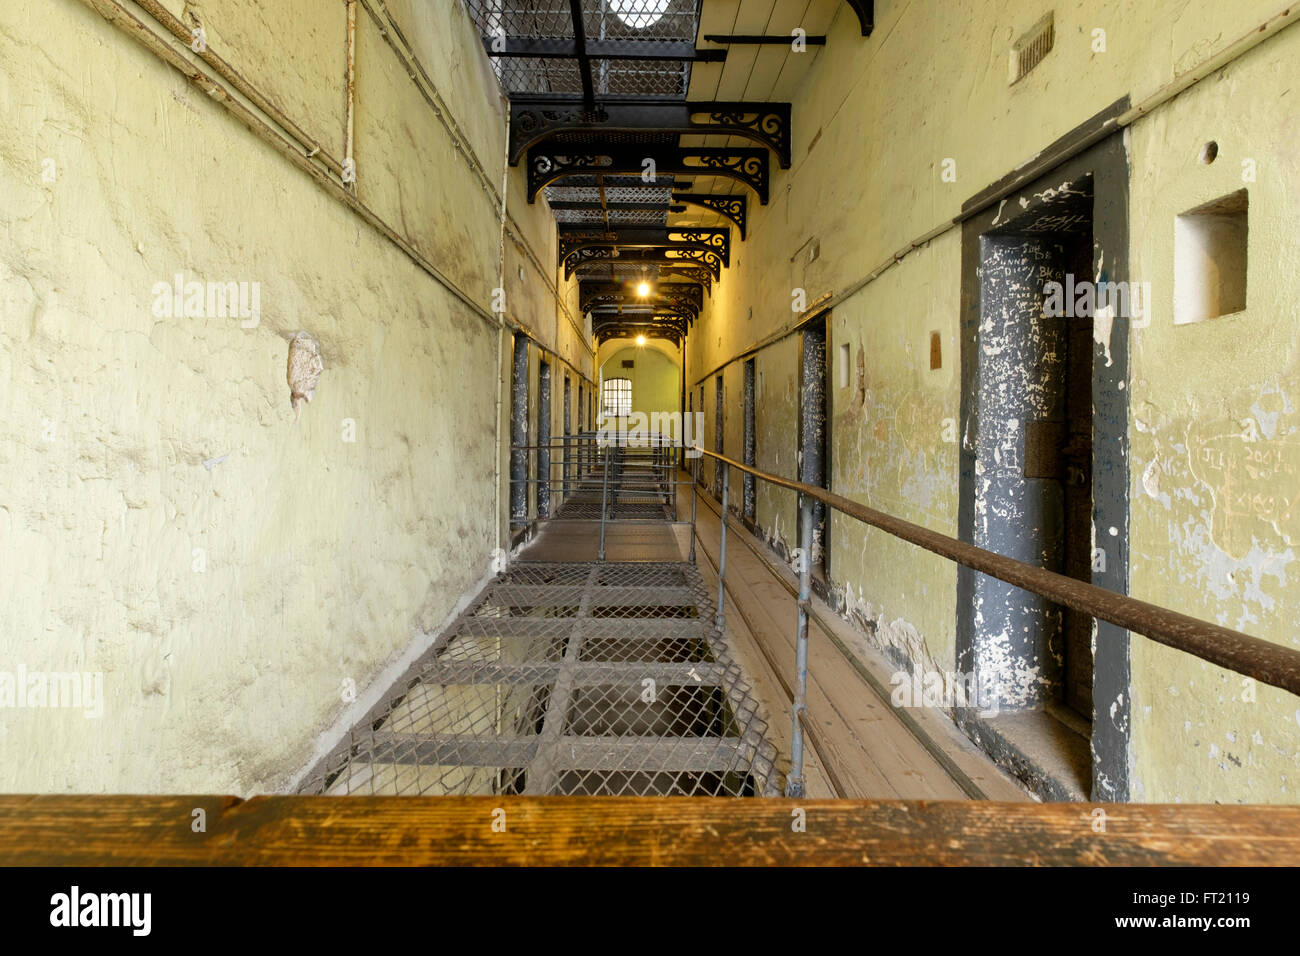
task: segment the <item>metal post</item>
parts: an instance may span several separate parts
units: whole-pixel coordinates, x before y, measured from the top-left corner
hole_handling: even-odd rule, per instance
[[[811,554],[813,534],[813,514],[812,499],[800,495],[800,530],[799,589],[796,646],[796,679],[792,735],[792,770],[787,780],[786,797],[802,797],[806,794],[803,767],[803,741],[802,722],[806,711],[807,656],[811,569]]]
[[[650,454],[650,482],[651,486],[650,493],[653,494],[660,490],[659,457],[659,448],[656,436],[651,435],[648,439],[648,443]]]
[[[725,627],[724,599],[725,595],[725,582],[729,481],[729,465],[724,462],[720,462],[722,469],[721,526],[719,565],[718,574],[718,598],[715,622],[720,630]]]
[[[601,563],[605,561],[605,544],[606,518],[608,491],[608,481],[610,465],[610,450],[608,446],[605,451],[605,462],[602,492],[602,505],[600,535],[600,543],[598,559]]]
[[[694,468],[692,478],[691,525],[689,559],[692,564],[696,564],[696,526],[697,496],[700,462],[700,455],[694,458]]]
[[[678,470],[677,466],[678,458],[676,453],[675,446],[670,446],[666,454],[665,463],[671,484],[671,511],[674,521],[678,520],[677,500]]]

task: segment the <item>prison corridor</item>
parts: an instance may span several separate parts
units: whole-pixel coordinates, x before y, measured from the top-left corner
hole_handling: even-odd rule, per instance
[[[502,795],[775,797],[784,794],[791,761],[793,603],[758,547],[733,546],[730,584],[718,603],[720,504],[679,465],[680,448],[604,446],[592,434],[557,442],[557,505],[549,519],[532,522],[515,557],[432,646],[309,774],[298,792],[317,795]],[[946,724],[910,728],[880,689],[844,667],[840,649],[829,639],[817,642],[812,678],[806,775],[809,796],[1028,800],[1024,790]]]

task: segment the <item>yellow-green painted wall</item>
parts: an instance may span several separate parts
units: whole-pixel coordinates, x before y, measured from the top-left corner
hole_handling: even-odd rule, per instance
[[[680,407],[680,368],[671,343],[658,343],[641,346],[627,344],[627,340],[612,340],[601,347],[600,354],[602,382],[611,378],[626,378],[631,380],[632,400],[632,411],[649,417],[655,413],[677,413]],[[623,368],[624,361],[634,362],[633,369]]]
[[[592,381],[594,353],[576,311],[576,287],[557,278],[554,221],[544,202],[526,204],[520,170],[505,169],[506,105],[462,4],[367,0],[357,4],[355,149],[358,210],[297,165],[234,116],[235,94],[209,95],[82,0],[0,7],[0,312],[0,671],[102,674],[102,716],[52,709],[6,709],[0,721],[0,790],[249,793],[285,787],[377,698],[491,571],[493,550],[503,545],[508,483],[510,332],[522,326],[562,373]],[[165,0],[165,8],[206,33],[207,45],[335,161],[344,158],[345,4]],[[258,283],[259,320],[155,314],[153,288],[180,273],[185,281]],[[288,339],[302,329],[319,340],[325,371],[296,425],[286,381]]]
[[[741,357],[752,353],[758,367],[757,448],[760,467],[788,477],[795,476],[799,361],[792,297],[833,297],[829,350],[833,370],[840,344],[850,346],[850,383],[831,380],[832,489],[950,536],[957,534],[961,236],[952,223],[963,203],[1123,96],[1138,104],[1251,34],[1285,8],[1276,2],[1210,3],[931,3],[877,3],[874,36],[863,39],[845,5],[793,100],[793,167],[773,172],[770,205],[751,204],[750,231],[687,341],[687,383],[696,399],[705,385],[706,446],[714,447],[714,377],[723,373],[729,395],[738,395]],[[1300,166],[1297,162],[1300,29],[1290,25],[1123,131],[1130,162],[1130,279],[1151,282],[1156,306],[1149,327],[1133,330],[1130,383],[1132,595],[1300,647],[1300,566],[1295,563],[1294,407],[1298,397]],[[1133,636],[1131,790],[1139,800],[1294,802],[1300,777],[1300,701]],[[921,666],[955,669],[955,569],[951,563],[836,518],[831,535],[831,572],[851,614],[884,644]],[[1244,185],[1250,190],[1249,292],[1246,312],[1196,325],[1172,325],[1174,216]],[[1052,9],[1056,46],[1027,77],[1009,85],[1008,56],[1013,41]],[[757,524],[779,545],[794,546],[794,501],[759,484]],[[1220,158],[1210,167],[1196,162],[1204,142],[1218,141]],[[930,333],[941,336],[943,367],[929,369]],[[738,452],[740,439],[727,411],[725,448]],[[1105,701],[1095,719],[1111,719]]]

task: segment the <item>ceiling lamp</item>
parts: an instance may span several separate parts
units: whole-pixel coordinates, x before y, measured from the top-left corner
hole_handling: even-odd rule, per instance
[[[646,298],[650,295],[651,287],[647,281],[643,280],[639,284],[637,288],[637,295],[641,298]]]
[[[638,29],[646,28],[658,22],[668,10],[671,0],[607,0],[607,4],[612,11],[625,25]]]
[[[636,339],[636,344],[640,347],[645,347],[647,340],[644,335],[638,335]]]

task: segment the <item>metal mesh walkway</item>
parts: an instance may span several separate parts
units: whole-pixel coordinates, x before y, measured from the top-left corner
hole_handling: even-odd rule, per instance
[[[300,792],[323,794],[357,794],[776,795],[781,791],[766,725],[719,628],[713,622],[713,601],[694,566],[688,563],[531,563],[517,564],[501,575],[389,693],[312,772]]]
[[[575,475],[564,483],[565,498],[550,520],[601,520],[603,507],[608,521],[670,521],[675,519],[675,487],[672,483],[673,463],[665,448],[608,448],[608,476],[604,452],[591,451],[588,456],[580,452],[572,456]]]

